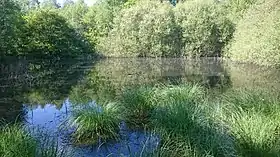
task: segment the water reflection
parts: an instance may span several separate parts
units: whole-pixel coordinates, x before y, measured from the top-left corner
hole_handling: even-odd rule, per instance
[[[66,147],[78,156],[107,155],[111,152],[115,154],[120,153],[127,154],[133,152],[139,152],[143,147],[143,143],[146,143],[147,148],[155,148],[160,140],[156,135],[146,135],[142,132],[135,132],[128,130],[124,124],[120,125],[121,128],[122,140],[118,142],[114,141],[98,146],[72,146],[69,142],[69,136],[74,129],[62,129],[61,124],[71,116],[71,105],[76,104],[85,104],[93,101],[99,104],[106,103],[113,100],[125,89],[131,86],[162,83],[173,84],[181,84],[190,82],[195,83],[199,83],[212,90],[213,89],[223,92],[230,88],[236,88],[243,87],[252,88],[258,86],[262,88],[273,89],[280,89],[280,73],[279,69],[262,67],[248,64],[237,64],[213,58],[205,58],[197,60],[193,60],[173,58],[163,58],[159,59],[151,58],[112,58],[97,61],[93,60],[75,59],[49,60],[19,59],[13,59],[2,61],[0,63],[0,118],[3,118],[9,122],[25,120],[25,124],[32,128],[40,128],[50,136],[58,138],[59,143],[61,147]]]
[[[63,101],[68,95],[68,93],[71,89],[71,87],[77,83],[86,73],[87,68],[82,68],[85,66],[93,65],[93,61],[84,60],[76,59],[52,60],[36,59],[28,59],[8,58],[1,61],[0,66],[0,118],[3,118],[9,122],[15,121],[16,117],[21,117],[24,113],[22,107],[24,106],[21,104],[28,104],[37,106],[38,104],[43,105],[50,103],[56,105],[56,107],[60,108]]]
[[[27,113],[25,117],[25,125],[30,129],[36,131],[32,131],[33,136],[38,138],[41,143],[45,143],[45,139],[41,139],[42,135],[47,133],[47,136],[52,138],[59,143],[57,143],[59,148],[69,151],[74,156],[81,157],[88,157],[97,156],[104,157],[109,155],[112,156],[118,156],[123,155],[127,156],[132,155],[132,156],[142,152],[151,152],[157,148],[159,144],[160,140],[158,136],[142,131],[133,131],[128,129],[124,123],[120,124],[120,141],[110,141],[107,143],[99,143],[95,145],[76,146],[71,144],[71,134],[75,129],[69,129],[69,126],[63,126],[68,124],[65,122],[70,118],[72,113],[71,108],[71,102],[67,98],[60,109],[56,109],[55,105],[47,104],[43,109],[41,105],[36,108],[30,108],[30,106],[26,105],[25,109]],[[35,130],[39,128],[39,131]]]

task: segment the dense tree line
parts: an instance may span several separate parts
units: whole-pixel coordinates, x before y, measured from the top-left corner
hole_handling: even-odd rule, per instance
[[[253,59],[263,58],[255,63],[262,63],[266,58],[266,65],[271,61],[277,62],[277,57],[280,50],[272,44],[277,42],[280,38],[277,31],[271,40],[264,39],[258,42],[262,43],[267,42],[259,49],[254,48],[255,41],[245,37],[247,33],[241,34],[252,24],[256,25],[260,24],[262,16],[258,10],[263,10],[273,20],[267,20],[266,26],[258,27],[266,34],[266,30],[277,30],[277,20],[279,15],[276,7],[272,8],[270,7],[279,5],[277,0],[184,0],[179,1],[169,0],[99,0],[93,6],[89,6],[82,0],[75,1],[71,0],[65,0],[63,4],[58,4],[56,0],[45,0],[41,2],[37,0],[3,0],[0,4],[0,8],[1,24],[0,22],[1,34],[0,45],[1,55],[45,55],[49,56],[68,55],[76,55],[84,53],[96,53],[107,56],[121,56],[126,57],[135,56],[158,57],[174,56],[179,57],[223,56],[226,55],[234,58],[247,61],[251,59],[239,53],[238,49],[242,50],[246,48],[244,53],[251,52],[259,54],[256,50],[264,52],[260,56],[256,55]],[[245,38],[251,41],[250,48],[242,44]],[[256,28],[251,31],[260,32]],[[252,32],[250,37],[257,33]],[[268,60],[266,55],[271,55]],[[273,51],[273,53],[269,53],[265,51]],[[269,12],[271,9],[276,11]],[[268,29],[263,27],[271,27]]]

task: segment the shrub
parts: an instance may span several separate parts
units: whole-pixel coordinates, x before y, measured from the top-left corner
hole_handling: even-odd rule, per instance
[[[235,23],[239,21],[251,6],[257,2],[259,0],[225,0],[225,6],[228,12],[229,16],[233,21]]]
[[[143,1],[121,11],[120,16],[116,17],[114,27],[107,38],[100,44],[101,49],[100,50],[109,56],[174,56],[180,56],[180,32],[174,20],[174,16],[171,4],[163,4],[159,2],[155,1]]]
[[[258,64],[267,65],[279,65],[280,59],[280,47],[279,43],[280,39],[280,2],[276,0],[267,0],[262,3],[257,4],[253,5],[239,22],[236,29],[233,40],[231,44],[228,52],[228,56],[233,60],[245,62],[250,62]]]
[[[223,48],[228,43],[231,38],[234,31],[234,26],[230,20],[226,18],[226,14],[222,8],[222,4],[216,3],[211,0],[201,1],[203,0],[198,0],[194,1],[186,1],[188,2],[178,4],[175,10],[176,21],[181,28],[182,34],[182,51],[184,56],[194,56],[198,57],[205,56],[220,56]]]
[[[168,3],[163,3],[151,1],[147,1],[139,2],[129,8],[124,9],[115,20],[114,28],[110,33],[108,37],[104,39],[103,43],[100,43],[100,50],[109,56],[152,56],[150,57],[163,56],[215,56],[220,55],[223,48],[231,38],[234,30],[233,25],[226,17],[226,13],[223,13],[223,10],[220,4],[209,1],[201,1],[197,0],[178,4],[178,5],[175,9]]]
[[[77,34],[73,28],[69,27],[64,18],[60,16],[54,11],[40,10],[31,12],[25,17],[27,24],[26,23],[27,31],[26,38],[27,49],[27,53],[34,55],[55,56],[69,56],[89,52],[91,51],[87,45],[86,41],[85,41]]]

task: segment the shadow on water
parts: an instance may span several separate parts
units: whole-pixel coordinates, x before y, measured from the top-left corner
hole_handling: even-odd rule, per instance
[[[72,58],[58,60],[54,59],[50,60],[38,59],[27,59],[9,58],[4,60],[0,64],[0,106],[1,118],[5,119],[6,121],[10,122],[14,121],[16,116],[24,114],[22,109],[23,105],[21,104],[39,105],[37,104],[43,105],[49,103],[55,104],[59,109],[63,101],[67,96],[72,86],[76,84],[87,72],[87,67],[93,65],[94,61],[88,61],[77,59],[70,59]]]
[[[57,137],[62,146],[66,146],[78,156],[92,156],[98,154],[106,156],[110,152],[117,153],[140,152],[144,142],[150,142],[155,148],[159,140],[158,136],[140,132],[136,132],[126,129],[125,125],[121,125],[123,132],[123,140],[118,142],[114,141],[104,144],[99,147],[93,146],[73,147],[69,141],[69,134],[74,130],[61,130],[60,126],[71,114],[71,104],[84,104],[90,102],[95,102],[99,104],[106,103],[114,100],[123,90],[136,85],[150,85],[162,83],[177,85],[187,83],[198,83],[210,89],[217,89],[222,92],[226,91],[229,88],[234,88],[238,86],[245,86],[253,77],[246,74],[246,67],[235,66],[229,67],[230,63],[225,63],[219,59],[207,58],[197,60],[193,60],[173,58],[152,59],[146,58],[113,58],[96,61],[81,59],[66,59],[55,60],[33,59],[14,59],[6,60],[0,63],[0,117],[12,122],[19,116],[21,120],[25,119],[25,124],[32,127],[39,127],[50,136]],[[206,134],[223,139],[229,138],[224,133],[216,130],[211,130],[194,122],[194,128],[200,129],[201,134]],[[263,77],[263,71],[257,71],[254,75],[260,76],[258,80],[271,78],[275,80],[275,77],[267,77],[275,73],[267,74],[265,78]],[[193,143],[198,142],[203,145],[205,138],[198,141],[193,140]],[[248,78],[244,83],[237,78]],[[208,148],[201,148],[202,151],[209,150]],[[276,82],[275,86],[279,86]]]

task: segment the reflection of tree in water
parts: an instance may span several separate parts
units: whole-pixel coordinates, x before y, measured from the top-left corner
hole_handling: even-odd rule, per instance
[[[7,62],[1,62],[0,69],[1,73],[0,80],[1,78],[0,87],[0,112],[1,118],[10,119],[6,117],[16,117],[22,114],[22,110],[23,104],[37,105],[54,104],[59,108],[61,107],[63,101],[64,101],[72,87],[74,85],[81,79],[86,72],[83,67],[89,66],[93,62],[86,62],[81,60],[75,59],[46,60],[42,59],[37,60],[21,59],[14,59],[12,60],[4,60]]]
[[[163,59],[162,62],[161,71],[161,75],[162,81],[167,81],[172,84],[189,83],[199,83],[207,87],[208,88],[216,88],[225,89],[232,85],[231,84],[230,77],[220,61],[212,58],[204,58],[195,60],[181,59],[183,58],[174,59]]]
[[[138,58],[113,58],[99,61],[83,81],[80,82],[71,92],[70,100],[76,103],[86,103],[90,101],[96,100],[99,102],[109,101],[122,92],[123,89],[129,88],[140,85],[151,85],[160,83],[171,84],[178,84],[190,82],[195,83],[200,83],[210,88],[218,87],[224,89],[230,86],[230,78],[220,62],[218,61],[206,60],[192,60],[169,58],[156,59]]]
[[[95,101],[99,104],[105,103],[114,99],[116,95],[115,87],[112,84],[112,80],[109,79],[99,74],[95,67],[94,69],[91,69],[87,76],[82,80],[74,87],[72,89],[69,96],[70,101],[74,104],[80,105],[81,104],[85,104],[89,102]]]
[[[206,80],[205,83],[206,87],[211,88],[217,88],[223,91],[227,89],[232,86],[231,78],[223,64],[221,60],[213,59],[209,58],[208,60],[207,58],[200,62],[201,64],[201,70],[204,75]]]

